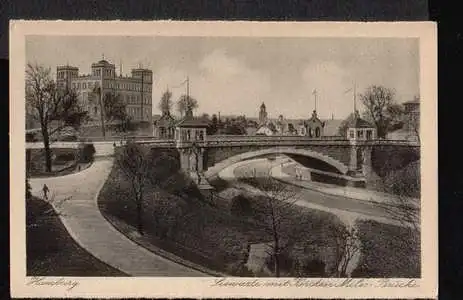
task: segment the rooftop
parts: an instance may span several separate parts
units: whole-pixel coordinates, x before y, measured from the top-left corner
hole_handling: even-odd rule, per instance
[[[178,122],[176,126],[181,127],[200,127],[202,128],[210,126],[208,120],[202,117],[196,117],[189,115],[188,115]]]
[[[354,117],[349,121],[348,126],[350,128],[373,128],[374,126],[365,120],[364,121],[361,117],[360,119],[360,115],[358,111],[356,111]]]

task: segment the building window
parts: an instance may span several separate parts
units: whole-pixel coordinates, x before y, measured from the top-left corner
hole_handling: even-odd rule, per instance
[[[82,88],[85,89],[87,88],[87,86],[85,82],[82,84]]]
[[[372,130],[367,130],[366,136],[367,140],[371,140],[372,138]]]
[[[316,137],[320,137],[320,127],[316,127],[315,132]]]
[[[94,115],[97,115],[98,111],[98,107],[96,105],[94,108]]]
[[[350,130],[349,133],[350,138],[353,138],[351,139],[355,138],[355,135],[354,130]]]
[[[313,133],[312,128],[309,128],[309,137],[312,137],[313,135]]]
[[[363,136],[363,130],[358,130],[357,133],[357,137],[359,138],[363,138],[364,134]]]

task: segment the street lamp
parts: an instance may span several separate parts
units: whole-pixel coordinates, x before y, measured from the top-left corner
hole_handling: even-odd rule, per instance
[[[195,155],[195,161],[194,170],[196,174],[198,177],[198,184],[200,184],[201,179],[200,175],[198,171],[198,164],[199,148],[195,141],[191,145],[193,154]]]

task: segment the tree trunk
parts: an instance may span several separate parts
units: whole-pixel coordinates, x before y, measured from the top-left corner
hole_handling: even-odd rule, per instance
[[[279,258],[280,254],[279,240],[278,234],[276,230],[276,228],[275,226],[273,231],[274,241],[274,267],[275,277],[280,277],[280,262]]]
[[[44,147],[45,155],[45,168],[46,172],[51,172],[52,170],[52,155],[50,145],[49,135],[47,126],[43,125],[42,126],[41,130],[42,132]]]
[[[102,91],[100,89],[99,93],[100,111],[101,124],[102,132],[103,139],[105,139],[106,132],[105,131],[105,114],[104,110],[103,95]]]
[[[137,226],[139,234],[142,235],[144,234],[143,229],[143,219],[142,202],[142,198],[140,197],[137,201]]]

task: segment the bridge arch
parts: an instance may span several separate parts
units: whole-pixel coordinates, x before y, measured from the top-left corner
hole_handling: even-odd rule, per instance
[[[222,170],[227,167],[233,164],[244,160],[266,155],[271,154],[288,154],[306,156],[317,159],[326,163],[334,167],[338,170],[343,174],[346,174],[348,170],[347,166],[339,161],[331,157],[318,152],[307,149],[299,149],[291,147],[275,147],[271,148],[251,151],[234,155],[219,162],[208,168],[205,173],[206,177],[211,177],[217,174]]]

